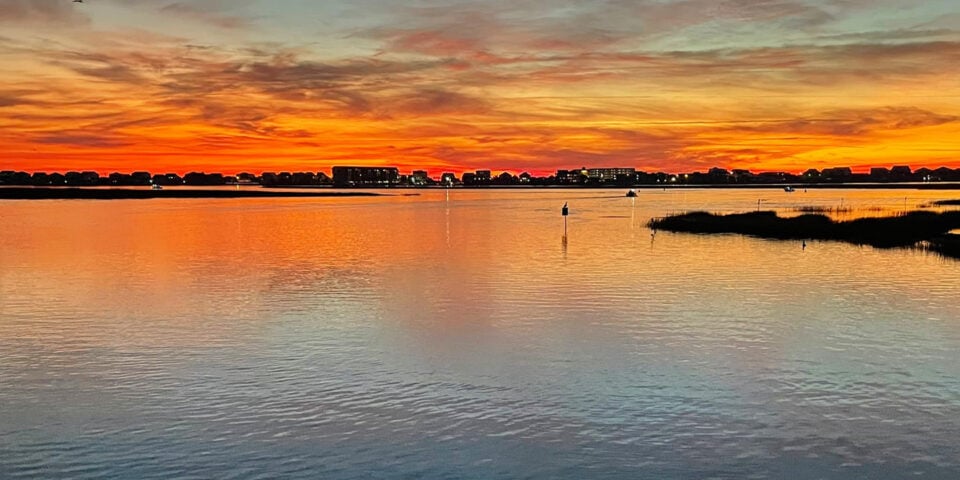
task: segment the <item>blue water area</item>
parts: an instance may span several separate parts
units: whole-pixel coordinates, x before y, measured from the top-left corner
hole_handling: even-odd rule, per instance
[[[731,235],[705,236],[652,232],[644,225],[652,217],[695,208],[724,212],[755,208],[759,194],[782,213],[839,202],[870,213],[903,206],[903,192],[858,191],[779,194],[721,190],[641,193],[635,200],[605,191],[458,191],[426,191],[422,196],[363,198],[0,202],[0,478],[148,478],[787,479],[960,479],[960,305],[956,301],[960,263],[918,248],[885,250],[832,242],[781,242]],[[920,192],[910,203],[926,204],[941,192]],[[570,203],[566,239],[560,207]]]

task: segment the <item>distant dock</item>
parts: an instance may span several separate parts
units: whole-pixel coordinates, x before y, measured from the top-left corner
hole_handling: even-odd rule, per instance
[[[384,194],[369,192],[294,191],[211,189],[187,189],[173,188],[160,190],[140,189],[74,188],[46,188],[42,187],[34,188],[5,187],[0,189],[0,199],[13,200],[45,200],[68,199],[111,200],[136,199],[154,199],[177,198],[183,199],[222,198],[301,198],[324,197],[369,197],[384,196]]]

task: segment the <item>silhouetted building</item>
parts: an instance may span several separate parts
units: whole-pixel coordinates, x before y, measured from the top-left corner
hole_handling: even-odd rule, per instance
[[[846,181],[850,180],[853,176],[851,168],[847,167],[837,167],[833,168],[829,168],[825,169],[821,172],[821,177],[826,180],[831,181]]]
[[[490,170],[478,170],[473,173],[464,173],[462,179],[464,186],[484,186],[492,184],[492,174]]]
[[[183,185],[183,179],[178,175],[174,173],[168,173],[166,174],[158,174],[153,176],[153,183],[157,185],[168,186],[179,185]]]
[[[367,187],[386,186],[393,186],[399,184],[399,172],[397,167],[360,167],[338,166],[333,168],[333,177],[334,185],[340,187],[369,186]]]
[[[457,182],[457,178],[455,174],[450,172],[444,172],[441,176],[441,184],[445,186],[454,186]]]
[[[891,178],[895,180],[900,181],[910,180],[913,173],[911,167],[907,166],[895,166],[891,168],[890,173]]]
[[[755,180],[755,175],[751,171],[744,169],[733,169],[730,174],[730,178],[737,183],[753,183]]]
[[[690,184],[705,184],[710,183],[708,175],[702,172],[697,171],[686,175],[685,183]]]
[[[30,174],[22,171],[7,171],[0,172],[0,185],[30,185],[32,178]]]
[[[258,183],[258,179],[256,175],[246,172],[238,173],[236,177],[238,183],[247,184],[253,184]]]
[[[871,181],[889,181],[891,174],[890,170],[884,167],[874,167],[870,169],[870,176]]]
[[[558,170],[555,177],[558,184],[581,184],[586,182],[588,178],[588,171],[585,167],[581,169],[571,170]]]
[[[781,183],[788,180],[787,175],[783,172],[762,172],[755,176],[757,183],[762,183],[766,184],[773,183]]]
[[[409,178],[409,184],[416,186],[423,186],[434,183],[432,179],[429,176],[427,171],[421,170],[416,170],[412,172]]]
[[[587,170],[587,177],[592,180],[596,180],[602,182],[615,181],[620,175],[635,176],[636,172],[636,168],[627,168],[592,168]]]
[[[718,183],[726,183],[729,179],[730,175],[729,171],[723,168],[718,167],[714,167],[709,170],[707,174],[711,180]]]
[[[204,186],[223,185],[225,182],[224,176],[219,173],[215,173],[207,174],[203,172],[190,172],[183,177],[183,183],[187,185]]]
[[[493,183],[497,185],[516,185],[519,181],[517,177],[508,172],[503,172],[494,179]]]
[[[650,173],[641,171],[637,171],[635,178],[636,182],[640,184],[652,184],[663,183],[667,175],[663,173]]]
[[[133,172],[130,177],[130,181],[135,185],[145,186],[151,184],[152,178],[151,173],[144,171]]]
[[[49,179],[47,173],[43,172],[34,172],[31,176],[31,183],[36,186],[44,186],[49,185]]]
[[[946,167],[939,167],[933,171],[933,176],[935,180],[942,181],[950,181],[955,180],[960,177],[958,174],[959,170],[956,171]]]
[[[805,181],[819,181],[821,177],[821,171],[812,168],[805,171],[802,176]]]
[[[79,172],[74,171],[66,173],[65,178],[66,184],[72,186],[94,186],[99,184],[100,177],[98,173],[90,171]]]
[[[462,181],[463,186],[514,185],[547,186],[552,185],[578,185],[604,187],[663,184],[701,185],[734,183],[743,184],[831,183],[886,182],[923,182],[960,181],[960,169],[941,167],[934,170],[924,167],[912,172],[909,166],[900,165],[890,168],[874,167],[867,173],[854,173],[850,167],[827,168],[822,171],[808,169],[801,175],[784,172],[766,172],[755,174],[748,170],[736,169],[731,171],[718,167],[711,168],[707,173],[697,172],[679,174],[649,173],[629,168],[586,168],[567,170],[558,170],[555,176],[535,177],[525,171],[518,176],[506,171],[493,178],[490,170],[463,173]],[[333,168],[334,179],[323,172],[283,172],[279,173],[265,172],[258,176],[247,172],[231,176],[215,173],[192,172],[182,177],[173,173],[152,175],[144,170],[130,174],[114,172],[104,177],[93,171],[60,173],[28,172],[8,170],[0,171],[0,185],[67,186],[144,186],[149,184],[210,186],[237,183],[259,183],[265,186],[291,186],[322,185],[388,187],[400,184],[419,187],[438,184],[425,170],[414,170],[410,176],[400,176],[396,167],[342,167]],[[451,186],[461,184],[454,173],[444,172],[439,180],[442,185]]]
[[[32,184],[36,186],[61,186],[66,185],[66,181],[65,176],[59,173],[53,173],[49,174],[41,172],[35,172],[32,176]]]
[[[311,172],[295,172],[290,177],[290,185],[312,185],[316,184],[316,175]]]
[[[933,180],[933,172],[930,168],[921,168],[917,169],[914,173],[915,180],[923,181],[924,182],[928,182]]]

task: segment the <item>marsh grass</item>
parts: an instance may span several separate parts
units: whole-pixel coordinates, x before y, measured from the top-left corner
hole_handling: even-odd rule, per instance
[[[788,240],[831,240],[884,248],[913,246],[928,240],[931,248],[943,254],[960,258],[960,249],[956,235],[948,235],[951,231],[960,228],[960,211],[945,212],[913,211],[882,217],[871,217],[840,221],[834,220],[823,214],[807,214],[787,218],[778,216],[775,211],[756,212],[719,215],[706,212],[693,212],[653,219],[647,224],[651,229],[676,232],[699,233],[734,233],[766,238]]]

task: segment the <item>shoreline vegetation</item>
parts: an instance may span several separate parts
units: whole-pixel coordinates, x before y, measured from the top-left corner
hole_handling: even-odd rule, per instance
[[[265,189],[246,190],[218,189],[165,189],[161,190],[121,188],[92,188],[6,187],[0,189],[0,199],[11,200],[35,200],[80,199],[103,200],[182,198],[296,198],[323,197],[370,197],[385,196],[385,194],[370,192],[273,191]]]
[[[941,212],[915,211],[893,216],[838,221],[821,214],[806,214],[795,217],[781,217],[772,211],[725,214],[714,214],[706,212],[691,212],[652,219],[648,224],[651,229],[685,233],[708,234],[739,234],[768,239],[785,240],[811,240],[838,241],[881,248],[913,247],[922,245],[942,255],[960,259],[960,235],[949,233],[960,228],[960,211]]]

